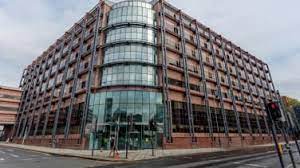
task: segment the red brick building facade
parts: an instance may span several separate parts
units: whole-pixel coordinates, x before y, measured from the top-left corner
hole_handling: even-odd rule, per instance
[[[225,147],[242,146],[267,143],[271,142],[270,130],[267,121],[263,101],[277,100],[277,96],[268,65],[264,62],[170,4],[162,0],[149,2],[129,0],[113,4],[107,1],[101,1],[96,6],[25,69],[21,83],[24,90],[16,124],[14,131],[14,142],[20,142],[25,135],[25,143],[30,143],[48,145],[54,143],[58,146],[75,146],[83,148],[90,148],[95,142],[97,147],[107,148],[107,142],[112,135],[119,138],[119,148],[124,148],[125,132],[129,130],[131,149],[149,148],[149,120],[155,119],[159,125],[156,134],[157,145],[167,148],[216,147]],[[131,120],[135,124],[128,125],[127,120]]]

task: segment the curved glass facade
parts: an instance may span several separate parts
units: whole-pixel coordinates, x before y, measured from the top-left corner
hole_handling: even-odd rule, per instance
[[[160,93],[144,91],[115,91],[111,92],[105,92],[97,93],[91,96],[89,111],[90,111],[90,116],[93,116],[93,120],[97,122],[97,128],[98,138],[93,138],[94,134],[90,134],[90,139],[94,139],[96,141],[90,144],[90,149],[93,144],[95,148],[109,149],[109,140],[111,136],[118,136],[118,149],[124,149],[126,142],[126,136],[129,136],[128,141],[129,149],[136,149],[151,148],[151,131],[149,125],[149,120],[154,119],[158,124],[158,128],[157,133],[162,132],[163,126],[163,114],[162,94]],[[128,126],[128,118],[131,118],[134,123],[132,126]],[[157,141],[155,142],[159,147],[162,143],[160,138],[156,138]],[[127,132],[130,128],[130,133]]]
[[[147,85],[154,86],[156,82],[156,74],[155,70],[156,70],[153,66],[141,65],[137,65],[133,64],[129,65],[125,65],[119,64],[121,65],[115,65],[111,67],[108,67],[103,70],[102,79],[102,86],[117,85],[129,84],[130,85]]]
[[[154,119],[160,122],[164,121],[163,120],[162,101],[162,94],[153,92],[143,91],[115,91],[111,92],[103,92],[94,94],[91,98],[91,103],[90,108],[94,115],[98,117],[98,123],[103,123],[112,122],[118,120],[121,122],[127,122],[126,116],[132,115],[134,122],[138,123],[142,123],[148,126],[149,119]]]
[[[112,47],[105,49],[105,54],[104,63],[109,63],[123,61],[130,61],[141,62],[152,63],[152,64],[156,63],[156,49],[155,47],[138,44],[123,44],[125,45],[120,45]]]
[[[110,30],[107,34],[106,39],[106,43],[123,42],[129,41],[138,42],[145,42],[153,44],[155,43],[155,36],[154,29],[145,27],[135,26],[132,26],[128,27],[121,27]]]
[[[154,25],[155,21],[154,17],[155,12],[151,9],[153,7],[149,4],[144,2],[135,1],[131,1],[133,2],[122,2],[116,5],[114,5],[113,10],[110,12],[109,17],[108,25],[110,25],[123,22],[135,22],[142,23],[150,25]]]
[[[109,64],[109,66],[104,66],[102,73],[102,78],[101,82],[102,86],[119,85],[129,85],[156,86],[156,66],[152,65],[156,63],[156,49],[154,45],[156,44],[155,34],[156,30],[150,25],[155,23],[154,12],[152,9],[152,5],[142,1],[134,1],[124,1],[113,5],[109,15],[108,24],[119,23],[127,23],[110,27],[109,27],[106,33],[106,47],[104,51],[104,64]],[[143,23],[148,23],[151,19],[151,24],[146,26],[141,25],[135,23]],[[140,16],[147,16],[145,20],[144,19],[139,20]],[[124,18],[125,19],[114,19],[117,18]],[[149,63],[148,65],[144,65],[145,63]],[[135,22],[133,25],[132,22]]]
[[[108,25],[114,24],[114,26],[109,26],[106,32],[106,44],[104,50],[104,62],[102,68],[101,86],[109,87],[118,86],[111,91],[97,93],[91,96],[91,101],[89,111],[89,116],[93,116],[93,122],[97,123],[97,132],[101,134],[99,138],[94,139],[94,133],[90,134],[91,144],[96,145],[96,149],[100,146],[105,149],[109,148],[109,140],[112,136],[117,137],[118,149],[125,149],[126,137],[129,136],[128,141],[129,149],[151,148],[151,132],[149,126],[150,119],[155,119],[159,126],[157,132],[154,133],[157,141],[155,142],[159,147],[162,143],[163,121],[163,106],[162,95],[160,92],[150,91],[146,87],[153,87],[157,85],[156,48],[155,46],[156,42],[155,37],[156,30],[152,27],[155,25],[154,12],[152,9],[152,5],[142,1],[134,0],[130,0],[114,4],[109,14]],[[145,89],[144,91],[128,89],[126,88],[131,85],[141,89]],[[135,125],[129,125],[128,120],[131,118]]]

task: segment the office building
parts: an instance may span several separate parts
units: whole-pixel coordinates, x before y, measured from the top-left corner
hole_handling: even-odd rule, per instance
[[[149,120],[155,120],[157,124],[157,129],[154,134],[156,147],[173,148],[214,147],[226,147],[267,143],[271,142],[270,132],[264,109],[263,100],[276,100],[277,96],[268,65],[219,34],[165,1],[157,0],[149,2],[138,0],[123,1],[116,3],[100,0],[100,2],[31,64],[24,71],[20,86],[24,89],[17,122],[14,129],[14,141],[19,144],[24,136],[27,144],[55,145],[57,147],[69,147],[86,149],[92,146],[105,149],[109,147],[109,140],[112,136],[117,137],[119,149],[124,149],[126,142],[126,136],[129,136],[129,149],[142,149],[151,147],[152,133],[149,127]]]
[[[16,117],[20,100],[21,92],[21,90],[17,88],[10,87],[4,86],[0,86],[0,140],[5,140],[9,137],[11,136],[11,132],[16,119]]]

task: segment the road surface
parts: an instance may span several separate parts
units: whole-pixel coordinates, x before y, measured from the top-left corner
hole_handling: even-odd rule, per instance
[[[192,155],[171,157],[156,159],[151,160],[139,161],[132,163],[125,163],[121,165],[123,166],[117,165],[99,166],[96,168],[136,168],[134,167],[143,168],[281,168],[279,160],[277,154],[273,151],[269,151],[271,152],[258,153],[246,155],[235,155],[211,156],[203,158],[198,155]],[[286,151],[284,154],[284,160],[285,168],[293,168],[289,156]],[[297,164],[297,168],[300,168],[300,159],[299,154],[294,145],[293,148],[294,152],[293,154]]]
[[[228,154],[220,156],[212,156],[204,157],[196,154],[192,155],[168,157],[155,159],[151,160],[137,161],[118,164],[111,162],[105,162],[89,160],[77,158],[56,156],[42,153],[7,147],[0,146],[0,168],[93,168],[141,168],[199,168],[197,167],[206,168],[280,168],[279,160],[275,152],[256,153],[254,154],[244,155]],[[285,168],[293,168],[290,161],[289,156],[286,152],[284,155]],[[297,163],[297,167],[300,167],[300,158],[298,152],[295,147],[291,147],[294,151],[294,156]]]
[[[68,157],[63,157],[46,154],[42,153],[25,150],[0,146],[0,168],[81,168],[92,167],[110,164],[109,162],[103,162],[83,159]]]

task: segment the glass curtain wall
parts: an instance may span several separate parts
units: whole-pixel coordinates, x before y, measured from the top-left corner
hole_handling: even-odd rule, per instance
[[[114,91],[100,92],[91,96],[89,115],[90,126],[93,130],[90,136],[90,148],[98,148],[110,149],[110,138],[115,137],[118,149],[124,149],[127,141],[129,149],[139,149],[150,148],[152,139],[156,145],[162,145],[163,115],[162,94],[159,92],[144,91],[149,87],[155,87],[157,84],[157,76],[156,59],[157,55],[156,46],[155,13],[152,9],[152,5],[142,1],[123,1],[112,6],[112,10],[109,12],[108,27],[106,31],[106,44],[104,50],[104,61],[101,76],[101,86],[110,87],[121,86],[122,90],[114,89]],[[153,119],[158,123],[158,130],[154,132],[155,136],[151,136],[152,133],[149,127],[149,121]],[[125,86],[141,86],[141,90],[130,90]]]
[[[94,94],[91,98],[91,103],[90,108],[91,114],[97,124],[97,131],[98,137],[94,143],[94,147],[98,148],[109,149],[109,140],[111,136],[118,136],[118,149],[124,149],[126,142],[126,136],[128,136],[129,149],[140,149],[151,148],[151,137],[150,137],[152,133],[149,128],[149,120],[154,119],[158,124],[157,136],[163,129],[163,113],[162,94],[157,92],[137,91],[115,91],[111,92],[103,92]],[[133,125],[128,125],[128,117],[133,121]],[[157,145],[161,145],[161,140],[157,138],[156,141]]]

